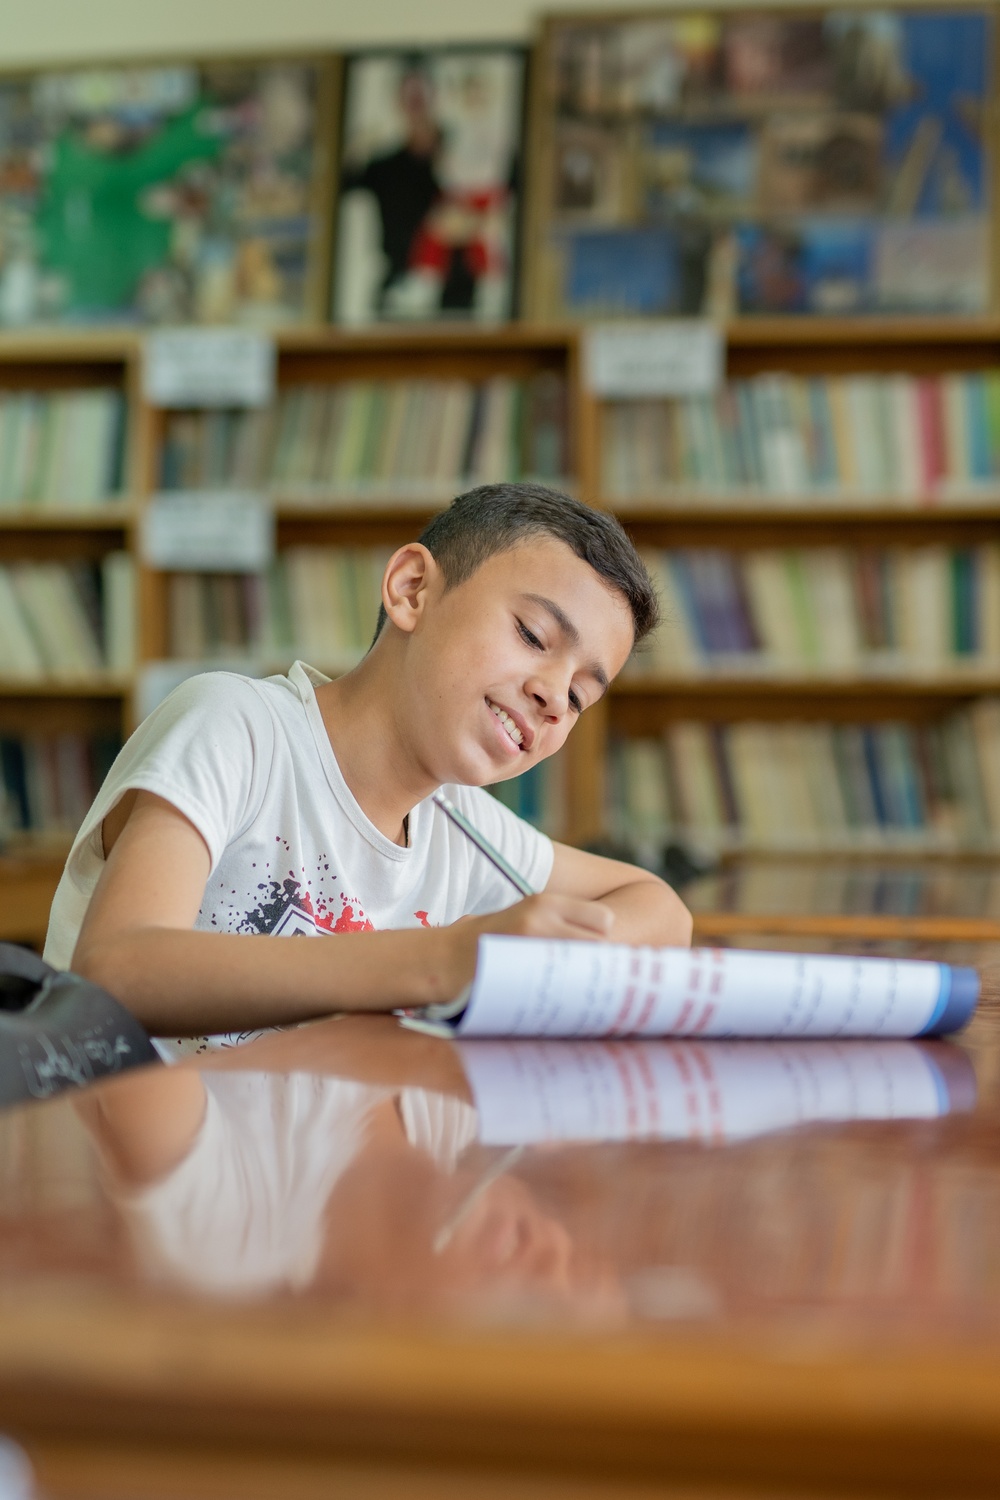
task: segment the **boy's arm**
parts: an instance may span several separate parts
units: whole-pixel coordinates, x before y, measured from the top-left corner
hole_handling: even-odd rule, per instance
[[[193,930],[211,868],[208,848],[195,826],[165,799],[140,791],[126,814],[127,803],[104,821],[106,864],[92,896],[73,956],[73,970],[105,986],[155,1034],[192,1035],[293,1023],[342,1010],[380,1011],[453,999],[473,977],[479,934],[489,932],[549,937],[596,938],[607,936],[612,917],[602,904],[568,894],[543,894],[489,916],[465,919],[449,927],[348,934],[296,941]]]
[[[556,842],[553,869],[545,889],[547,893],[599,903],[614,913],[613,925],[607,935],[611,941],[656,946],[686,946],[690,944],[693,924],[691,914],[672,888],[652,873],[624,862],[601,857]]]

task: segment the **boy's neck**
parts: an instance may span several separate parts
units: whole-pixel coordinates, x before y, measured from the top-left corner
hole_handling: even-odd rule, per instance
[[[354,671],[316,689],[316,696],[325,728],[345,782],[366,816],[385,837],[405,847],[407,843],[406,818],[415,805],[436,790],[437,782],[417,764],[395,712],[395,655],[386,643],[370,653]]]

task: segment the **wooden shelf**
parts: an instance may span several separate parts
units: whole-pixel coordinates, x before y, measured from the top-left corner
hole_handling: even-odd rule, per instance
[[[0,699],[7,698],[121,698],[132,691],[132,679],[112,676],[95,676],[76,678],[47,678],[35,680],[0,678]]]
[[[967,698],[975,696],[1000,694],[1000,675],[963,675],[957,672],[946,677],[784,677],[741,675],[682,677],[630,677],[617,679],[611,687],[612,695],[629,698],[656,697],[673,694],[707,697],[754,693],[769,697],[813,697],[826,698],[839,696],[883,698]]]
[[[96,329],[92,330],[39,327],[17,332],[7,331],[0,333],[0,363],[38,362],[121,363],[136,356],[141,346],[142,334],[139,330]]]
[[[793,526],[797,525],[903,526],[946,525],[955,521],[1000,524],[1000,489],[987,503],[945,502],[906,505],[887,497],[875,497],[871,503],[832,503],[828,500],[804,495],[782,504],[769,503],[764,495],[756,502],[735,500],[732,496],[688,494],[676,500],[620,501],[602,497],[593,503],[612,512],[628,526],[686,524]]]
[[[37,506],[5,510],[0,507],[0,531],[122,531],[136,523],[138,512],[135,501],[106,502],[98,507],[76,508],[71,507]]]
[[[514,322],[500,325],[461,323],[450,325],[433,324],[386,324],[358,331],[328,326],[289,328],[277,332],[276,341],[280,353],[364,353],[387,348],[409,350],[472,350],[485,353],[540,348],[562,350],[578,341],[581,332],[575,325]]]
[[[906,345],[947,344],[951,343],[982,344],[1000,343],[1000,317],[967,316],[894,318],[878,316],[866,317],[831,317],[809,316],[788,317],[748,316],[730,321],[725,328],[726,343],[737,347],[790,344],[865,345],[888,343]]]

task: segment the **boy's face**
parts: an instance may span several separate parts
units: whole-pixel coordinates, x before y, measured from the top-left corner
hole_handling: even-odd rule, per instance
[[[405,716],[401,725],[413,752],[437,781],[482,786],[518,775],[560,749],[581,713],[593,708],[627,659],[633,643],[633,621],[626,601],[565,544],[551,537],[535,537],[488,559],[468,580],[447,591],[436,568],[429,579],[424,609],[408,643],[402,695]]]

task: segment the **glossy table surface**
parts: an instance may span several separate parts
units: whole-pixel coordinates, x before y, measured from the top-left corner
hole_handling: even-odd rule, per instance
[[[1000,1006],[992,998],[998,950],[987,945],[841,942],[840,949],[924,954],[987,966],[989,997],[957,1043],[446,1043],[401,1030],[390,1018],[337,1018],[179,1066],[134,1072],[90,1091],[0,1113],[0,1426],[28,1447],[50,1496],[331,1494],[415,1496],[668,1495],[992,1495],[1000,1483]]]

